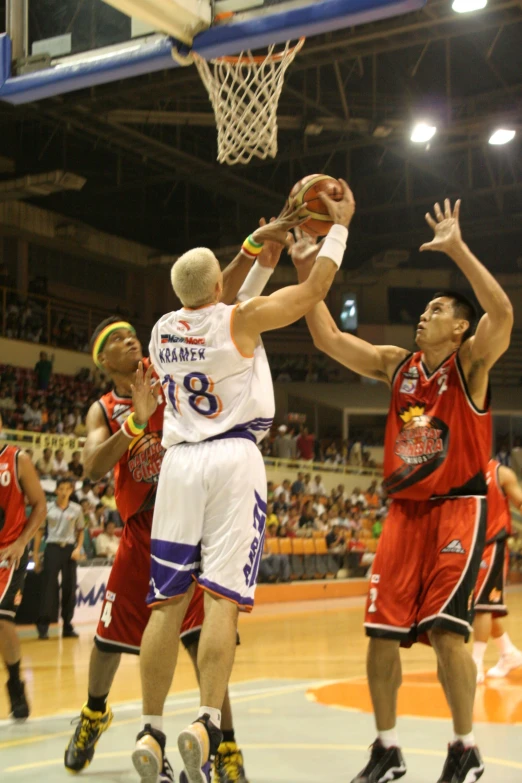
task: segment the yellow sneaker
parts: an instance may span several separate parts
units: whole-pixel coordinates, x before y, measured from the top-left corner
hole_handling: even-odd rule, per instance
[[[219,747],[214,763],[215,783],[248,783],[245,773],[243,755],[236,742],[222,742]]]
[[[109,705],[104,713],[92,711],[84,704],[74,734],[65,750],[64,761],[65,768],[72,773],[79,773],[91,763],[97,743],[102,735],[109,727],[113,719],[113,714]]]

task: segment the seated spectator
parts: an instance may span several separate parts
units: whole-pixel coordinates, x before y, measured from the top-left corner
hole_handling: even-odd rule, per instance
[[[378,491],[378,484],[376,480],[372,481],[365,494],[366,507],[375,509],[380,506],[380,499]]]
[[[40,358],[34,368],[35,374],[36,372],[37,387],[40,390],[46,391],[48,389],[53,367],[54,356],[53,355],[49,361],[46,351],[42,351],[40,354]]]
[[[300,504],[296,503],[291,505],[288,513],[288,517],[286,521],[286,526],[288,533],[288,537],[295,537],[300,525],[300,516],[299,505]]]
[[[110,512],[109,512],[101,502],[96,505],[94,513],[95,515],[95,528],[104,528]]]
[[[82,484],[82,488],[76,492],[76,496],[80,504],[83,498],[87,498],[92,508],[93,509],[97,509],[99,503],[100,503],[99,499],[92,490],[92,481],[88,478],[84,478]]]
[[[315,496],[319,495],[322,496],[327,496],[327,491],[325,486],[320,475],[316,475],[314,479],[312,486],[312,490],[311,494]]]
[[[335,501],[344,504],[348,498],[348,496],[345,491],[345,487],[343,484],[339,484],[335,490],[333,490],[333,496],[335,499]]]
[[[285,479],[280,486],[276,487],[274,491],[274,503],[288,507],[291,501],[291,485],[289,480]]]
[[[3,386],[0,390],[0,411],[6,411],[4,412],[13,411],[16,409],[16,403],[13,394],[12,390],[7,387]]]
[[[64,453],[62,449],[58,449],[55,451],[55,455],[52,466],[52,477],[56,479],[65,476],[68,472],[68,465],[64,457]]]
[[[351,505],[354,506],[360,505],[362,508],[366,508],[366,499],[359,487],[355,487],[350,498]]]
[[[317,531],[325,533],[330,533],[331,529],[329,522],[328,512],[325,512],[315,519],[314,523],[314,527]]]
[[[96,517],[91,505],[90,504],[88,498],[83,497],[80,503],[81,509],[82,509],[85,527],[92,530],[98,528]]]
[[[45,448],[41,457],[36,461],[36,467],[38,474],[41,479],[48,479],[52,478],[53,461],[52,454],[52,450],[49,448]]]
[[[379,539],[382,533],[383,527],[382,517],[379,512],[376,516],[375,520],[372,525],[372,529],[371,530],[373,538]]]
[[[273,525],[278,525],[278,518],[274,511],[273,507],[273,503],[268,503],[267,508],[265,526],[266,530]]]
[[[301,516],[299,522],[299,528],[312,528],[317,515],[313,508],[313,504],[312,501],[308,501],[304,506],[302,510]]]
[[[115,535],[116,526],[113,521],[108,521],[105,526],[105,531],[98,536],[95,540],[96,553],[98,557],[104,557],[110,560],[113,560],[116,554],[121,539]]]
[[[332,555],[339,566],[339,568],[342,568],[346,551],[346,542],[345,531],[337,524],[335,524],[330,532],[326,536],[326,543],[329,551]]]
[[[78,479],[82,478],[84,470],[82,465],[80,461],[80,451],[75,451],[72,455],[72,459],[68,466],[70,473]]]
[[[296,496],[300,495],[304,493],[304,474],[300,472],[297,477],[296,481],[293,482],[291,489],[292,495]]]
[[[274,482],[268,480],[267,485],[267,502],[273,502],[274,498]]]
[[[321,515],[325,510],[326,512],[326,506],[322,503],[323,499],[321,495],[317,495],[314,497],[313,508],[314,512],[318,515]],[[326,503],[326,499],[324,499],[325,501]]]
[[[338,452],[336,444],[333,440],[332,442],[326,449],[324,453],[324,459],[325,463],[330,464],[338,464],[342,461],[341,454]]]
[[[42,414],[40,408],[40,404],[37,399],[33,399],[30,405],[26,403],[23,418],[24,426],[29,430],[40,430],[42,425]]]
[[[115,498],[114,487],[112,484],[108,484],[103,495],[101,497],[101,502],[105,507],[111,511],[117,511],[116,500]]]
[[[261,558],[258,576],[258,582],[275,582],[279,581],[286,582],[290,581],[291,574],[289,557],[286,555],[270,554],[264,550]],[[271,525],[267,530],[266,538],[277,538],[277,525]]]

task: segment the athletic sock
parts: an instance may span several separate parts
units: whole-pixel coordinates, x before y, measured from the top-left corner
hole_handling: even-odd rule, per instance
[[[20,665],[21,661],[20,660],[13,664],[5,664],[9,674],[9,682],[14,683],[20,683]]]
[[[454,743],[461,741],[465,748],[472,748],[475,744],[475,740],[473,732],[468,733],[470,734],[465,735],[461,735],[455,734],[454,739]]]
[[[378,736],[383,746],[387,749],[393,747],[398,747],[398,734],[397,729],[395,726],[393,729],[384,731],[379,731]]]
[[[224,730],[222,731],[223,735],[223,742],[227,742],[232,743],[236,741],[235,738],[235,733],[234,729],[230,729],[232,730]]]
[[[506,655],[512,652],[516,649],[509,636],[506,631],[502,636],[498,637],[494,640],[497,645],[501,655]]]
[[[198,718],[202,717],[203,715],[208,714],[212,723],[219,729],[221,724],[221,710],[207,706],[201,706],[198,713]]]
[[[147,724],[153,728],[162,732],[163,732],[163,716],[151,715],[142,715],[141,722],[141,726],[143,730]]]
[[[475,641],[473,645],[472,656],[473,659],[478,666],[482,666],[487,646],[487,642]]]
[[[87,708],[94,712],[98,712],[105,713],[107,708],[107,704],[108,694],[102,696],[96,697],[89,693],[88,695]]]

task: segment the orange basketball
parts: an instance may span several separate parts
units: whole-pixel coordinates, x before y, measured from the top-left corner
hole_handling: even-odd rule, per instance
[[[325,236],[333,225],[326,206],[319,197],[319,192],[324,192],[331,198],[337,201],[342,200],[343,194],[342,186],[337,179],[327,175],[313,174],[305,177],[295,184],[290,193],[289,201],[294,209],[302,205],[306,205],[303,214],[308,214],[311,218],[301,227],[304,231],[313,236]]]

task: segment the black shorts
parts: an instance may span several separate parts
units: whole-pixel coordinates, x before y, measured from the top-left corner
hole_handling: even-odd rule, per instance
[[[22,602],[23,592],[26,575],[26,568],[28,560],[28,549],[26,548],[18,567],[4,567],[0,566],[0,620],[4,620],[14,622],[18,609]]]
[[[490,613],[495,617],[502,617],[509,614],[505,603],[504,594],[509,561],[509,553],[506,536],[487,543],[484,549],[475,590],[475,613]]]

